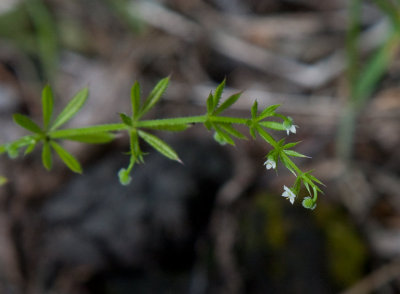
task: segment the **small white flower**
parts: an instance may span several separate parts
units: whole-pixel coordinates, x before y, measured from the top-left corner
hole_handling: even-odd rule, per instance
[[[284,197],[288,198],[288,199],[291,203],[292,204],[293,204],[296,197],[296,196],[292,191],[291,189],[286,186],[284,186],[284,191],[282,195],[282,197]]]
[[[264,166],[265,165],[267,170],[272,169],[270,168],[275,169],[276,167],[276,162],[272,159],[274,158],[269,157],[267,161],[264,162]]]
[[[283,122],[283,125],[287,133],[288,136],[290,133],[291,132],[295,134],[296,132],[296,128],[298,128],[298,126],[293,124],[293,122],[292,118],[288,117],[288,119]]]
[[[286,126],[286,131],[288,136],[290,133],[291,132],[295,134],[296,132],[296,128],[299,126],[295,125],[291,124],[293,125]]]

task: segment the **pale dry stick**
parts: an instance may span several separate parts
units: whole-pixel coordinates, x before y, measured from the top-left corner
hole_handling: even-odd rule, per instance
[[[361,294],[372,293],[393,280],[400,277],[400,259],[397,258],[368,275],[361,280],[350,288],[340,293],[341,294]]]
[[[185,40],[192,42],[205,35],[209,37],[212,48],[220,53],[246,65],[269,74],[275,75],[288,80],[300,86],[311,89],[315,89],[320,87],[338,76],[346,67],[345,49],[339,49],[329,56],[322,59],[314,64],[305,64],[269,51],[264,48],[254,45],[226,32],[221,28],[214,28],[213,31],[209,30],[189,19],[169,9],[158,3],[151,1],[134,1],[129,7],[128,12],[137,17],[138,16],[146,23]],[[371,50],[379,46],[386,39],[389,25],[386,19],[379,21],[369,29],[362,33],[360,41],[360,47],[364,50]]]
[[[264,16],[256,16],[249,14],[242,15],[234,14],[222,14],[224,25],[234,31],[238,36],[246,38],[254,36],[266,40],[272,40],[278,38],[288,40],[297,40],[300,38],[309,37],[327,30],[343,33],[347,30],[347,25],[348,11],[345,9],[326,12],[321,12],[289,13]],[[368,27],[377,21],[375,13],[364,13],[362,21],[362,25]],[[220,13],[215,17],[219,20],[222,18]]]

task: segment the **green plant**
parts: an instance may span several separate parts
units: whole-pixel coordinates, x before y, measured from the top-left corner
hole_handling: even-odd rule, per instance
[[[81,173],[82,169],[78,160],[58,143],[61,140],[70,140],[88,143],[107,143],[114,139],[114,132],[128,132],[130,140],[130,160],[128,166],[120,169],[118,176],[122,185],[128,185],[131,181],[131,172],[135,164],[144,162],[144,156],[140,144],[140,140],[145,141],[156,150],[169,159],[181,162],[176,152],[165,142],[156,136],[148,132],[148,130],[183,131],[193,124],[203,124],[209,130],[214,130],[214,139],[221,144],[235,145],[233,138],[242,139],[248,139],[234,126],[241,125],[249,128],[250,135],[254,140],[258,135],[273,148],[266,156],[265,165],[267,169],[276,169],[276,165],[280,160],[296,177],[294,185],[290,188],[284,186],[284,192],[282,196],[288,198],[292,204],[300,191],[302,184],[306,187],[310,195],[304,198],[302,203],[305,208],[314,209],[320,189],[318,185],[323,185],[320,181],[312,175],[310,171],[302,172],[292,160],[291,157],[307,157],[291,149],[300,142],[285,143],[285,139],[275,140],[268,130],[284,131],[288,134],[296,132],[297,126],[293,124],[292,119],[276,112],[279,105],[272,105],[260,111],[256,100],[252,106],[250,118],[240,118],[220,115],[240,98],[241,93],[234,94],[221,103],[221,99],[225,84],[225,80],[217,87],[214,93],[210,93],[207,99],[207,111],[205,115],[146,120],[142,118],[158,103],[170,82],[168,77],[159,81],[146,99],[142,100],[140,96],[140,86],[138,82],[134,83],[131,90],[131,114],[120,113],[122,123],[97,125],[82,128],[60,129],[64,124],[77,114],[85,102],[88,96],[88,89],[84,88],[75,95],[60,114],[53,119],[53,110],[54,98],[50,86],[46,86],[42,92],[42,103],[43,121],[41,127],[24,114],[14,114],[13,119],[20,126],[33,133],[0,146],[0,153],[8,153],[9,157],[13,158],[17,157],[23,148],[25,155],[31,153],[38,144],[42,142],[42,161],[45,168],[49,170],[52,168],[52,152],[55,151],[61,159],[73,172]],[[281,122],[269,120],[271,118],[278,118]]]
[[[373,0],[373,1],[382,12],[388,19],[389,29],[385,40],[375,52],[369,56],[363,65],[362,59],[360,43],[362,0],[351,0],[349,3],[349,16],[350,20],[348,30],[346,43],[347,63],[347,78],[349,90],[349,99],[340,119],[339,125],[337,145],[337,152],[339,156],[346,161],[350,159],[352,151],[353,141],[353,134],[355,129],[355,125],[359,114],[377,87],[379,82],[386,72],[391,62],[395,57],[400,47],[400,1]]]

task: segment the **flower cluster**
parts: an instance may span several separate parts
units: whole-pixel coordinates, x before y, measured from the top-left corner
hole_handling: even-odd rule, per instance
[[[277,143],[274,149],[268,153],[266,157],[267,159],[264,163],[267,170],[272,169],[276,169],[277,163],[280,160],[296,177],[295,184],[290,188],[283,186],[284,190],[281,196],[288,199],[293,205],[298,194],[300,194],[301,184],[305,186],[310,195],[304,198],[302,202],[303,207],[311,210],[315,209],[318,195],[318,192],[322,192],[317,184],[323,185],[322,183],[308,172],[302,172],[293,162],[289,157],[309,157],[290,149],[295,146],[298,142],[285,144],[283,139]],[[288,136],[290,133],[296,133],[296,129],[298,126],[293,124],[292,118],[288,117],[287,118],[283,117],[284,121],[282,124],[282,129],[286,131]],[[312,188],[313,194],[311,191]]]

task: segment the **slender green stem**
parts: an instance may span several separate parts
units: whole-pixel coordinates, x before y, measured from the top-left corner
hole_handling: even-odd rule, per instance
[[[272,136],[261,127],[257,127],[257,130],[260,135],[261,136],[272,146],[273,146],[275,150],[279,149],[278,143],[276,141]]]
[[[203,115],[201,116],[182,117],[176,118],[169,118],[163,119],[147,120],[139,121],[135,123],[135,127],[139,127],[138,128],[142,127],[146,128],[147,127],[153,127],[171,125],[171,126],[176,125],[186,124],[199,123],[204,123],[207,119],[207,115]]]
[[[248,124],[248,119],[239,118],[231,117],[209,117],[206,115],[202,115],[200,116],[196,116],[175,118],[171,118],[139,121],[134,124],[135,128],[141,128],[162,126],[171,125],[169,126],[184,124],[203,123],[209,120],[213,122],[220,122],[238,124]],[[77,128],[58,130],[53,131],[49,134],[52,138],[57,139],[69,136],[80,135],[86,135],[93,134],[101,132],[105,132],[120,131],[130,128],[124,124],[104,124],[81,128]]]
[[[280,156],[284,157],[286,163],[299,175],[303,174],[302,173],[302,172],[292,160],[283,152],[282,153],[281,151]]]
[[[106,124],[102,125],[97,125],[88,127],[67,129],[57,130],[50,132],[49,135],[51,138],[56,139],[71,136],[82,135],[86,135],[104,132],[119,131],[124,130],[128,128],[129,127],[124,124]]]
[[[218,116],[220,117],[215,117],[211,116],[213,117],[209,117],[209,120],[213,122],[229,123],[236,124],[243,124],[247,125],[249,121],[249,119],[240,118],[230,117],[226,117]]]

